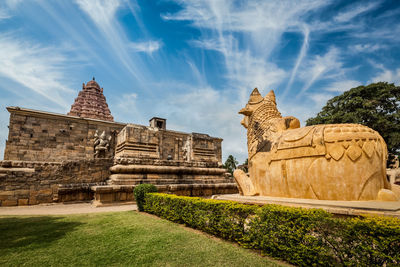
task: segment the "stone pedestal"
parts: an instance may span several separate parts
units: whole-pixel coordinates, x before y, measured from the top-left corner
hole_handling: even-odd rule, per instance
[[[322,200],[309,199],[291,198],[272,197],[264,196],[242,196],[238,194],[231,194],[229,195],[216,195],[212,197],[213,199],[235,201],[246,204],[262,205],[271,204],[275,204],[292,207],[313,208],[323,209],[336,215],[343,216],[358,216],[367,214],[371,215],[388,216],[400,218],[400,202],[372,201],[344,201]]]

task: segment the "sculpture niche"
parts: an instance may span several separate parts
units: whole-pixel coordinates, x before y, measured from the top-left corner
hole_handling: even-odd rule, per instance
[[[335,124],[308,126],[300,128],[300,121],[294,117],[282,117],[276,106],[275,96],[272,90],[263,98],[256,88],[251,94],[248,103],[239,113],[245,116],[241,123],[247,129],[249,176],[241,170],[234,171],[234,177],[238,185],[240,193],[247,196],[256,195],[279,197],[316,199],[325,200],[380,200],[397,201],[399,196],[397,187],[392,189],[392,185],[387,181],[386,172],[387,149],[383,138],[375,131],[365,126],[357,124]]]
[[[100,136],[98,134],[98,130],[96,130],[94,137],[94,158],[105,158],[107,153],[110,149],[110,142],[112,138],[110,135],[107,139],[105,132],[104,130]]]

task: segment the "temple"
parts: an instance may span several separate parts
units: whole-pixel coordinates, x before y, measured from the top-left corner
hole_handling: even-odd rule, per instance
[[[86,118],[90,118],[107,121],[113,121],[113,116],[112,116],[107,104],[106,99],[103,93],[103,88],[100,87],[93,76],[93,80],[88,82],[85,86],[85,84],[82,85],[82,89],[79,93],[74,103],[71,107],[71,109],[68,115],[81,117]]]
[[[135,185],[143,183],[152,183],[162,192],[193,196],[205,196],[216,194],[237,192],[237,187],[233,180],[222,167],[221,139],[198,133],[190,133],[168,130],[166,119],[154,117],[149,122],[149,126],[115,122],[108,106],[102,89],[94,79],[85,84],[67,115],[16,107],[6,107],[10,114],[9,133],[4,155],[4,160],[0,162],[0,206],[27,205],[54,202],[85,201],[93,200],[96,205],[133,201],[133,189]]]

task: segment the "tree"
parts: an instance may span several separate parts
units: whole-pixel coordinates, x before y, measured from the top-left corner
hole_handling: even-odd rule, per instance
[[[328,100],[327,104],[322,109],[315,118],[310,118],[306,121],[307,125],[339,123],[358,123],[369,127],[379,132],[387,144],[389,153],[396,154],[400,151],[400,112],[399,108],[400,102],[400,87],[386,82],[379,82],[364,86],[360,86],[349,90],[340,95]]]
[[[229,155],[223,166],[232,176],[234,171],[237,167],[238,161],[231,155]]]

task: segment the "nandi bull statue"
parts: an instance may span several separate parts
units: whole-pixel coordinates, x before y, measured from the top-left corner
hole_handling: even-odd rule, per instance
[[[391,185],[386,178],[386,171],[387,149],[385,141],[377,132],[365,126],[357,124],[333,124],[309,126],[300,128],[300,121],[294,117],[282,117],[276,106],[275,94],[272,90],[263,98],[256,88],[251,94],[248,103],[239,113],[245,116],[241,123],[247,129],[249,176],[241,170],[234,171],[234,177],[238,185],[240,193],[247,196],[255,195],[294,198],[302,198],[326,200],[344,200],[348,201],[375,200],[398,201],[400,196],[399,186]]]

